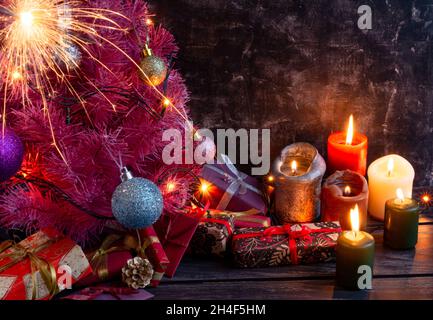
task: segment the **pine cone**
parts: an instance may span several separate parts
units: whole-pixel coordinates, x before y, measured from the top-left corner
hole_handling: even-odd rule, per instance
[[[138,256],[128,260],[126,265],[122,269],[122,281],[126,284],[131,288],[136,289],[140,288],[144,288],[149,285],[153,275],[154,271],[152,266],[148,259],[144,259]]]

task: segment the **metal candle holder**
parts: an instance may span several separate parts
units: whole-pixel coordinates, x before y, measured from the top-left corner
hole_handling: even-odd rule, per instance
[[[280,156],[275,160],[273,168],[273,174],[275,178],[275,214],[281,223],[301,223],[314,221],[320,215],[320,195],[322,178],[326,170],[326,165],[324,160],[315,147],[307,143],[294,143],[284,148],[281,152]],[[295,160],[297,164],[297,171],[292,170],[291,164]]]

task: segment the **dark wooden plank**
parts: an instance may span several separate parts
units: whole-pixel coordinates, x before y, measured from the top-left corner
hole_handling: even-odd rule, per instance
[[[361,291],[348,291],[340,288],[336,288],[333,279],[308,280],[282,280],[274,281],[265,279],[258,281],[236,281],[162,284],[157,288],[148,290],[155,295],[155,299],[176,299],[180,300],[211,299],[228,299],[232,300],[241,299],[258,299],[262,300],[271,299],[373,299],[433,299],[433,277],[418,277],[404,278],[377,278],[373,279],[373,289]]]
[[[197,258],[185,257],[177,271],[176,276],[172,279],[163,279],[164,282],[210,281],[223,280],[230,281],[234,280],[287,279],[309,279],[332,278],[335,272],[335,263],[326,263],[309,265],[286,266],[269,268],[249,269],[240,269],[233,267],[230,263],[230,259],[220,259],[208,260]],[[383,246],[382,238],[383,230],[376,230],[373,234],[376,240],[376,249],[374,275],[379,276],[412,275],[433,275],[433,225],[421,225],[419,229],[419,238],[416,250],[400,251],[392,250]]]

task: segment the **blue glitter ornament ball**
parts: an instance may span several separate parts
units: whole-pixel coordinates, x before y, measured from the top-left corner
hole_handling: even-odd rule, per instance
[[[122,171],[122,182],[115,190],[112,197],[112,211],[114,216],[119,223],[125,227],[131,229],[139,229],[147,227],[153,224],[160,216],[163,210],[163,198],[158,186],[148,179],[137,177],[132,177],[131,173],[125,168]]]
[[[24,147],[22,142],[18,136],[10,129],[5,129],[4,136],[0,131],[0,181],[5,181],[15,175],[21,167],[23,159],[24,153]]]

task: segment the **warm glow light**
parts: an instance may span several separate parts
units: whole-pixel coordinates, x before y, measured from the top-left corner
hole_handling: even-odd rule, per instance
[[[12,79],[14,80],[18,80],[22,79],[22,76],[20,72],[18,71],[14,71],[12,74]]]
[[[273,182],[274,181],[274,177],[271,175],[269,175],[267,179],[269,183],[270,182]]]
[[[401,188],[398,188],[396,191],[397,198],[402,202],[403,202],[405,197],[404,198],[404,194]]]
[[[344,189],[344,195],[347,196],[351,194],[351,190],[350,186],[346,186]]]
[[[19,16],[20,18],[20,22],[23,27],[28,28],[32,27],[34,19],[32,12],[28,11],[23,11],[25,12],[21,12]]]
[[[353,115],[350,115],[348,129],[347,128],[346,141],[346,145],[350,145],[352,144],[354,131]]]
[[[388,176],[391,176],[393,172],[394,168],[394,159],[392,158],[391,157],[388,161],[387,167],[388,171]]]
[[[146,23],[148,26],[152,26],[153,24],[153,23],[152,19],[148,18],[146,19]]]
[[[170,106],[171,102],[168,98],[165,98],[163,102],[163,105],[166,107]]]
[[[167,192],[171,192],[175,190],[176,186],[177,185],[173,182],[168,182],[166,186]]]
[[[350,210],[350,218],[352,229],[352,231],[356,234],[359,230],[359,224],[360,226],[359,219],[359,210],[358,205],[354,205],[356,206],[354,208]]]
[[[209,189],[209,184],[205,182],[202,182],[200,188],[201,192],[203,193],[207,193]]]
[[[426,203],[429,203],[431,200],[430,196],[427,194],[426,194],[422,196],[422,201]]]
[[[295,174],[297,171],[297,161],[295,160],[294,159],[291,163],[291,168],[292,174]]]

